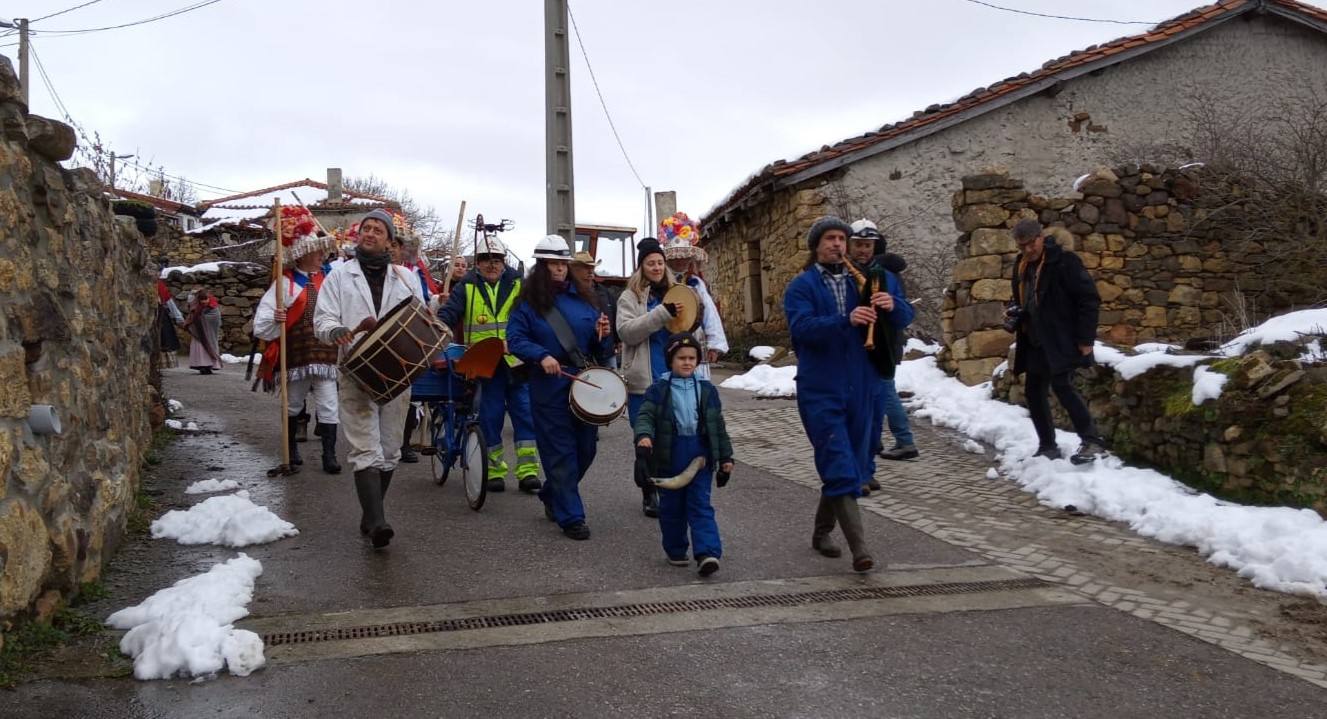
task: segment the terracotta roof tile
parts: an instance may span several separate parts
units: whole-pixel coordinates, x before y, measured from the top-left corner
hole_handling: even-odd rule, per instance
[[[301,187],[313,187],[324,191],[328,190],[328,185],[322,182],[306,178],[279,185],[209,200],[198,205],[204,210],[213,206],[232,203],[245,198],[259,196],[283,190]],[[348,196],[355,197],[386,204],[393,204],[392,200],[380,196],[344,189],[343,193]]]
[[[797,174],[819,164],[858,150],[894,139],[959,113],[974,109],[1066,70],[1101,61],[1137,48],[1171,39],[1175,35],[1204,25],[1214,20],[1254,9],[1260,0],[1221,0],[1216,3],[1198,8],[1171,19],[1144,33],[1093,46],[1047,62],[1037,71],[1018,75],[978,89],[947,105],[933,105],[901,122],[882,126],[879,131],[840,142],[792,160],[777,160],[752,177],[702,219],[702,225],[738,204],[754,189],[771,181]],[[1327,24],[1327,11],[1292,0],[1261,0],[1284,11]]]

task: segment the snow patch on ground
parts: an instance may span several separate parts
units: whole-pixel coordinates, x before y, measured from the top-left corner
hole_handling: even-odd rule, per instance
[[[766,346],[755,346],[750,349],[749,353],[749,357],[759,362],[769,359],[776,351],[774,347]]]
[[[1229,377],[1219,372],[1212,370],[1207,365],[1200,365],[1195,367],[1193,379],[1192,401],[1195,406],[1203,404],[1206,400],[1215,400],[1219,398]]]
[[[242,490],[234,494],[211,497],[186,510],[171,510],[150,525],[151,537],[174,539],[184,545],[211,544],[235,547],[266,543],[299,534],[294,525],[282,519],[265,507],[258,506],[252,502],[248,491]]]
[[[1116,349],[1097,342],[1094,351],[1094,357],[1099,364],[1111,367],[1125,380],[1132,380],[1152,369],[1162,366],[1187,368],[1212,357],[1205,355],[1174,355],[1159,351],[1152,351],[1130,356]]]
[[[1300,358],[1300,362],[1313,363],[1327,362],[1327,349],[1324,349],[1320,340],[1314,340],[1306,346],[1306,351]]]
[[[978,454],[985,454],[985,449],[981,444],[973,440],[969,439],[963,443],[962,448],[969,453]]]
[[[252,601],[255,580],[262,572],[262,565],[241,552],[236,558],[215,565],[207,572],[180,580],[170,587],[156,592],[141,603],[115,612],[105,621],[108,626],[128,631],[119,643],[121,652],[134,658],[134,676],[140,680],[167,679],[176,676],[208,677],[224,669],[237,676],[246,676],[265,665],[262,641],[256,633],[234,628],[232,623],[248,615],[247,605]]]
[[[192,273],[216,273],[220,271],[222,265],[241,264],[249,264],[243,262],[221,261],[214,261],[191,266],[174,266],[163,268],[160,273],[160,279],[168,279],[171,273],[175,272]]]
[[[165,419],[165,425],[169,428],[178,431],[199,431],[200,427],[196,422],[191,421],[186,423],[175,419]]]
[[[994,468],[989,468],[986,473],[985,478],[992,480],[999,479],[1000,476],[998,471]]]
[[[1327,334],[1327,308],[1320,308],[1297,311],[1274,317],[1257,326],[1244,331],[1237,337],[1221,347],[1221,353],[1227,356],[1236,356],[1244,354],[1252,347],[1283,341],[1292,341],[1300,339],[1302,335]]]
[[[218,480],[214,478],[211,478],[190,484],[185,490],[185,494],[197,494],[221,492],[240,488],[239,482],[230,479],[224,480]]]
[[[896,379],[899,390],[915,393],[907,403],[917,416],[929,418],[936,425],[953,428],[997,448],[1001,472],[1051,506],[1075,505],[1078,509],[1110,520],[1127,523],[1136,533],[1165,542],[1195,547],[1212,564],[1231,568],[1260,588],[1327,598],[1327,522],[1311,510],[1279,507],[1249,507],[1222,501],[1195,491],[1154,470],[1129,467],[1111,455],[1080,468],[1065,461],[1033,456],[1038,442],[1026,409],[990,399],[990,383],[969,387],[944,374],[930,357],[901,363]],[[1077,437],[1058,431],[1059,448],[1067,454],[1077,449]]]
[[[748,372],[728,378],[720,386],[725,388],[750,391],[761,397],[792,397],[796,395],[795,377],[797,370],[797,366],[773,367],[769,365],[756,365]]]
[[[1138,344],[1134,348],[1134,353],[1146,353],[1157,352],[1178,351],[1182,349],[1180,346],[1171,344],[1154,342]]]
[[[183,402],[173,399],[167,399],[166,404],[167,410],[172,413],[178,412],[184,408]]]
[[[913,352],[917,352],[926,355],[933,355],[937,354],[941,351],[942,347],[939,343],[928,343],[916,338],[908,338],[904,347],[904,353]]]
[[[1008,360],[1003,361],[992,370],[992,378],[1002,378],[1008,371],[1009,367]]]

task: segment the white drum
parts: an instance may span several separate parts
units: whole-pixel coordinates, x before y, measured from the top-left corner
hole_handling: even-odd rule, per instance
[[[573,414],[586,423],[601,426],[608,425],[627,409],[627,385],[613,370],[600,367],[592,367],[584,370],[578,375],[580,380],[572,380],[569,395],[570,407]]]

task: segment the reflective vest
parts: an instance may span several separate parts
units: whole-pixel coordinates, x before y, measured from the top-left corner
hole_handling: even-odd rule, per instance
[[[521,292],[521,279],[514,280],[511,290],[501,307],[496,307],[498,289],[502,280],[490,287],[480,276],[473,281],[466,284],[466,308],[464,320],[464,329],[467,343],[471,345],[488,338],[495,337],[502,339],[505,344],[507,326],[510,314]],[[504,356],[508,366],[513,367],[521,364],[520,359],[509,353]]]

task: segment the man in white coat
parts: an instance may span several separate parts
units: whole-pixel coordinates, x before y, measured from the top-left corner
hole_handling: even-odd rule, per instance
[[[379,209],[368,214],[359,225],[359,244],[355,258],[336,268],[322,285],[313,322],[318,340],[339,345],[342,363],[358,333],[372,331],[379,320],[397,304],[412,296],[424,302],[419,279],[407,269],[392,264],[390,245],[394,241],[395,229],[391,214]],[[410,397],[406,393],[380,407],[351,377],[342,372],[339,380],[341,425],[349,445],[348,460],[353,470],[356,490],[363,513],[360,526],[361,533],[369,535],[375,548],[386,547],[395,533],[385,519],[384,498],[400,458],[401,441]]]

